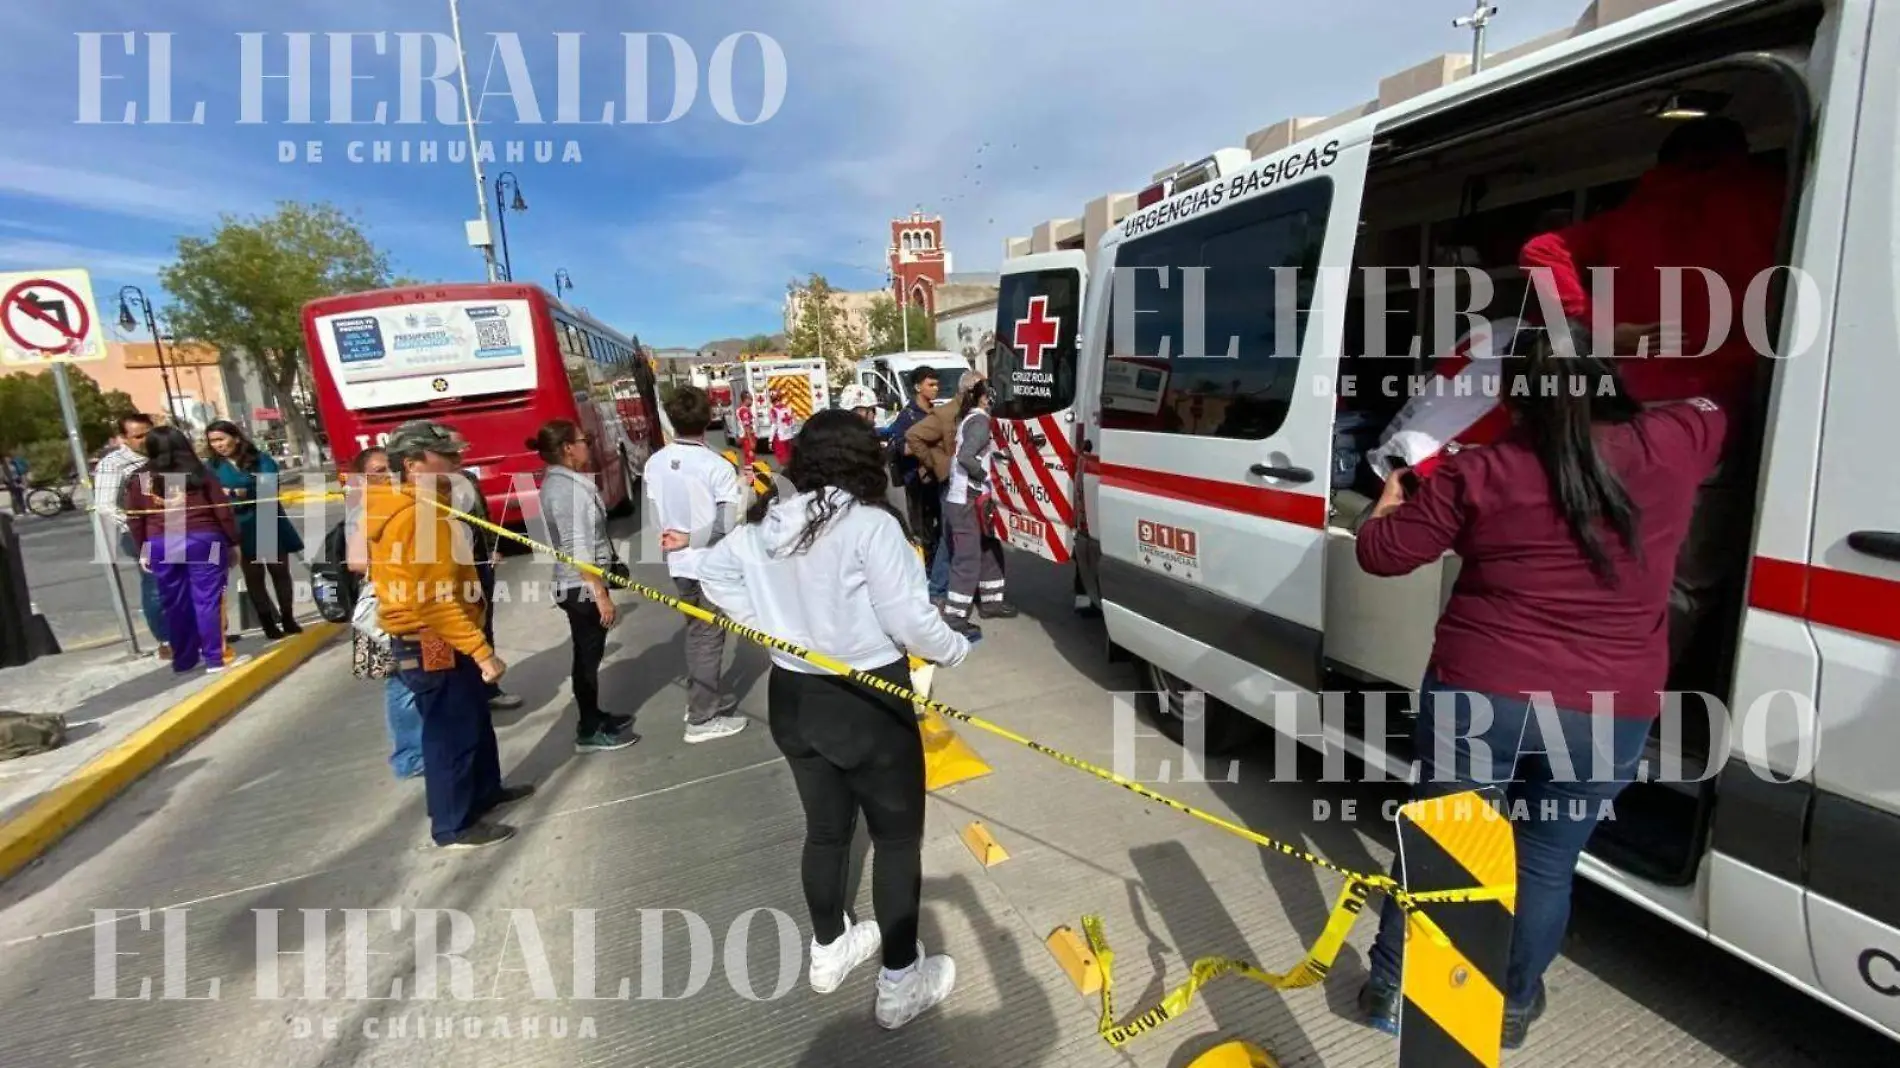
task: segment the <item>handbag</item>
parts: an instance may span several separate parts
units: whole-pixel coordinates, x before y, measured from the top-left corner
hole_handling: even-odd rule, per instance
[[[374,644],[387,646],[389,635],[381,628],[379,614],[379,601],[373,585],[366,585],[356,601],[351,614],[351,624],[355,631]]]
[[[610,560],[604,571],[612,581],[627,583],[632,583],[632,575],[630,567],[619,556],[610,540],[609,545]]]

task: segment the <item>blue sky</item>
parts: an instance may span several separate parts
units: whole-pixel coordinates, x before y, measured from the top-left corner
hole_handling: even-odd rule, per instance
[[[888,219],[917,207],[942,214],[958,271],[994,270],[1004,239],[1112,190],[1136,190],[1159,167],[1243,141],[1247,132],[1291,115],[1325,115],[1374,96],[1378,78],[1470,42],[1450,21],[1470,9],[1464,0],[1189,0],[1176,4],[979,0],[926,5],[872,0],[709,0],[696,4],[572,0],[558,5],[462,0],[463,27],[484,139],[526,143],[526,163],[488,165],[488,178],[512,169],[531,210],[507,219],[516,279],[547,284],[564,267],[576,283],[570,299],[657,347],[777,330],[786,281],[818,270],[846,289],[881,285]],[[11,28],[0,49],[8,75],[8,120],[0,130],[0,270],[86,266],[103,305],[123,283],[140,284],[162,304],[155,277],[180,235],[205,232],[221,212],[264,213],[279,199],[326,200],[357,214],[400,272],[428,279],[479,279],[483,264],[462,233],[475,208],[472,170],[445,157],[467,135],[459,124],[397,124],[403,94],[398,33],[448,33],[448,1],[199,0],[162,6],[137,0],[69,0]],[[597,121],[607,100],[625,111],[625,33],[676,34],[694,53],[697,91],[685,116],[668,124],[560,125],[557,33],[578,34],[580,117]],[[708,67],[722,38],[748,31],[772,37],[786,58],[784,102],[767,122],[738,126],[716,113]],[[130,101],[148,118],[147,33],[172,33],[172,125],[82,122],[81,32],[104,32],[102,118],[119,120]],[[262,124],[242,124],[242,33],[264,33],[265,74],[288,71],[291,33],[312,33],[311,125],[290,125],[284,80],[266,80]],[[330,124],[332,33],[386,33],[385,56],[365,37],[353,40],[356,118],[386,103],[391,124]],[[1490,44],[1501,49],[1576,20],[1584,0],[1504,0]],[[740,119],[756,117],[762,100],[761,48],[747,39],[733,51],[733,107]],[[517,34],[542,124],[522,124],[494,33]],[[351,163],[349,142],[440,143],[438,163]],[[652,119],[666,117],[675,89],[668,45],[652,41],[646,82]],[[323,141],[323,162],[278,162],[280,142]],[[534,162],[534,142],[553,141],[556,162]],[[138,32],[134,57],[116,34]],[[571,141],[581,161],[558,162]],[[202,101],[204,123],[186,124]]]

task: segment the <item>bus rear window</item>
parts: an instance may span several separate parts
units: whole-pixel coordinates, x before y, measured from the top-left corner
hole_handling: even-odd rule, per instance
[[[536,384],[536,349],[533,312],[527,300],[455,301],[398,305],[323,316],[312,323],[322,359],[347,410],[374,409],[509,392],[532,391]]]
[[[1076,388],[1078,323],[1081,299],[1081,274],[1071,268],[1005,275],[1000,285],[995,349],[990,361],[990,376],[995,398],[993,410],[997,418],[1026,419],[1062,412],[1074,404]]]

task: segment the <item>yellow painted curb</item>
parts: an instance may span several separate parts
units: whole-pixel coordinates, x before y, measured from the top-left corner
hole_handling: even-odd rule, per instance
[[[345,628],[335,624],[319,622],[308,625],[302,634],[287,638],[177,704],[69,776],[14,817],[0,824],[0,879],[5,879],[43,854],[70,831],[148,772],[219,724],[311,656]]]

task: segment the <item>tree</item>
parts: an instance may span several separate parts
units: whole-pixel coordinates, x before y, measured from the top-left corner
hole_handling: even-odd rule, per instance
[[[315,298],[379,288],[391,283],[387,254],[376,248],[352,217],[331,205],[282,202],[272,216],[244,220],[226,214],[210,236],[180,238],[176,262],[160,271],[159,280],[174,300],[166,310],[179,336],[205,341],[253,362],[285,418],[291,447],[305,453],[315,440],[310,415],[293,402],[296,386],[308,367],[301,326],[302,305]]]
[[[754,335],[744,340],[742,352],[746,354],[752,354],[773,351],[773,339],[766,335]]]
[[[812,274],[802,286],[795,280],[787,286],[798,311],[787,341],[787,354],[798,357],[823,356],[834,378],[840,374],[849,375],[863,352],[863,340],[845,320],[842,309],[836,305],[836,293],[822,275]]]
[[[893,297],[881,294],[874,299],[867,315],[870,338],[870,350],[873,354],[884,355],[910,350],[915,351],[936,350],[937,344],[934,321],[924,309],[913,305],[905,305],[903,318],[908,334],[908,346],[899,326],[899,309]]]
[[[0,449],[11,450],[42,442],[56,442],[65,448],[66,436],[54,372],[47,370],[37,374],[19,373],[0,377]],[[133,400],[120,390],[105,391],[78,365],[67,368],[82,439],[89,454],[116,434],[116,416],[136,410]]]

